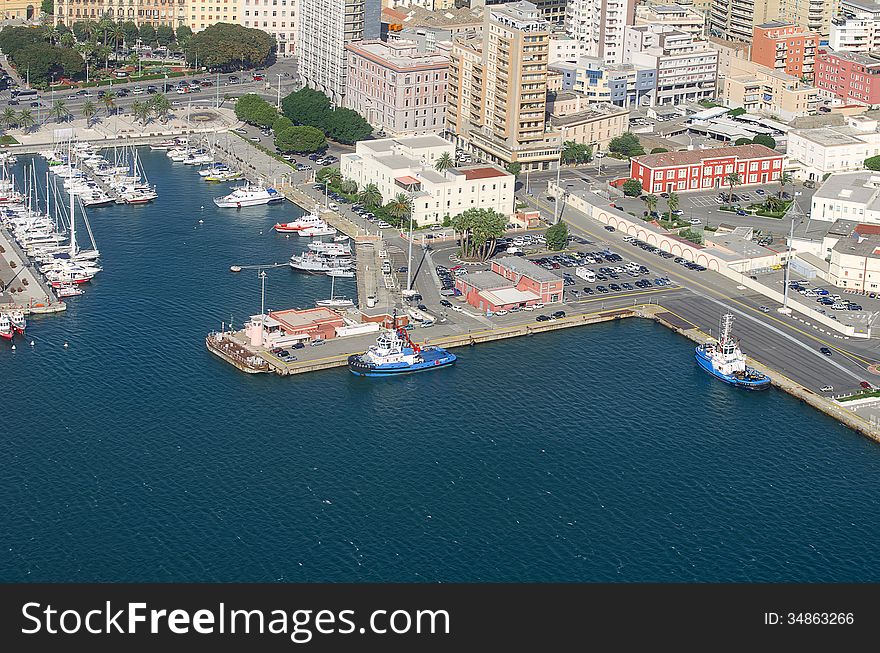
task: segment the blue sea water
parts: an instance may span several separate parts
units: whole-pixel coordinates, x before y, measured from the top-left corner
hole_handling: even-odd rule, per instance
[[[405,378],[363,379],[341,369],[289,378],[243,375],[204,350],[204,335],[231,317],[237,325],[260,308],[257,271],[229,272],[229,266],[284,261],[300,245],[270,231],[271,224],[299,213],[290,205],[234,211],[216,209],[210,199],[226,189],[202,182],[191,168],[172,164],[160,153],[141,153],[161,197],[153,206],[97,208],[89,213],[105,270],[64,315],[32,319],[28,332],[36,347],[0,345],[2,451],[0,581],[878,581],[875,546],[880,534],[880,507],[875,489],[880,469],[879,447],[780,392],[744,393],[718,382],[696,368],[690,342],[650,322],[626,321],[457,350],[457,367]],[[329,294],[329,279],[301,276],[281,268],[268,271],[267,304],[273,308],[304,306]],[[353,282],[342,280],[336,292],[353,296]]]

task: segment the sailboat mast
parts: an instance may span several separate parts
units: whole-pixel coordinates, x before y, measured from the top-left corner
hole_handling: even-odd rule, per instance
[[[74,184],[71,182],[69,189],[69,197],[70,207],[69,211],[70,231],[70,256],[73,257],[76,255],[75,214],[74,191]],[[72,161],[71,154],[70,145],[69,143],[68,161]]]

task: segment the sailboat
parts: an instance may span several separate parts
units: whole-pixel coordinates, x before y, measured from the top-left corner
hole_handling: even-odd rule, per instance
[[[343,297],[334,297],[335,285],[335,276],[331,275],[331,291],[329,299],[322,300],[318,300],[315,302],[317,307],[334,308],[346,308],[354,306],[354,302],[353,301]]]

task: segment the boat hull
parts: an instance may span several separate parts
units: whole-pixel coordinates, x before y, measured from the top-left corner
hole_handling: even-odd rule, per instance
[[[363,362],[360,354],[351,355],[348,359],[348,366],[351,373],[357,376],[372,377],[379,377],[396,376],[439,369],[453,365],[457,359],[455,355],[443,349],[422,351],[426,360],[413,364],[394,364],[378,366]]]
[[[753,379],[739,378],[734,376],[723,374],[716,370],[709,359],[697,348],[695,351],[695,360],[702,369],[714,377],[724,382],[737,387],[752,391],[759,391],[768,389],[771,385],[771,380],[765,376],[760,379]]]

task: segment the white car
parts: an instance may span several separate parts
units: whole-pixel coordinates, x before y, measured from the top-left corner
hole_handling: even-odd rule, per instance
[[[434,224],[436,225],[432,225],[430,228],[431,231],[435,231],[442,230],[444,227],[442,225]]]
[[[328,208],[333,211],[335,211],[339,209],[338,205],[332,202],[331,201],[328,205]]]
[[[545,304],[543,303],[537,303],[532,307],[535,309],[541,309],[545,307]]]
[[[458,312],[463,312],[463,310],[461,306],[456,305],[452,305],[450,308],[455,311]]]
[[[535,306],[527,305],[522,307],[522,310],[527,311],[533,311],[535,310]]]
[[[132,89],[132,93],[135,95],[139,95],[145,93],[145,89],[141,86],[137,86]]]
[[[823,392],[831,392],[834,390],[833,386],[829,385],[826,385],[821,388],[822,393]]]
[[[689,224],[694,225],[701,225],[702,223],[701,219],[696,218],[692,218],[689,220]]]
[[[508,314],[508,311],[506,310],[502,310],[494,312],[494,315],[498,315],[499,316]]]
[[[377,226],[381,229],[388,228],[392,227],[392,225],[384,221],[378,221]]]

